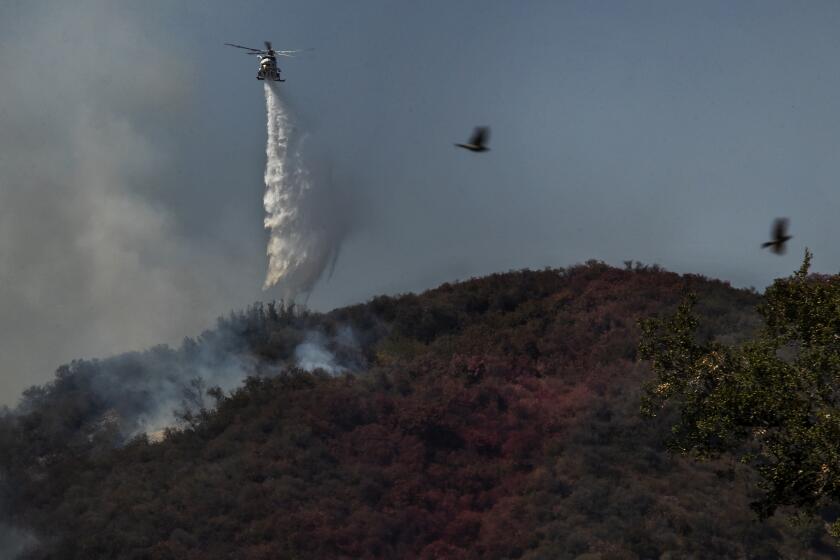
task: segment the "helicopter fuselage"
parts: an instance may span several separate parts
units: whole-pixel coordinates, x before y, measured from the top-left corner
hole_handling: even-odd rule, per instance
[[[267,80],[280,82],[284,81],[280,76],[280,71],[277,66],[276,57],[271,55],[261,55],[258,72],[256,78],[259,80]]]
[[[292,57],[296,53],[312,49],[294,50],[274,50],[270,41],[265,41],[265,50],[250,47],[231,43],[225,43],[224,45],[248,51],[247,54],[259,56],[259,66],[257,76],[257,80],[267,80],[281,82],[286,81],[280,78],[280,70],[277,65],[276,56]]]

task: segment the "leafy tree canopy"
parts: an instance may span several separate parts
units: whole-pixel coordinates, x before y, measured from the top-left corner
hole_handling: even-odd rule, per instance
[[[791,506],[800,512],[811,514],[840,503],[840,276],[808,275],[812,255],[807,249],[802,267],[790,277],[776,280],[766,291],[764,303],[757,307],[766,325],[753,338],[740,345],[725,345],[715,341],[699,342],[696,333],[698,322],[692,311],[696,299],[690,296],[671,318],[641,320],[640,357],[651,361],[656,378],[646,386],[641,412],[651,417],[673,407],[678,413],[670,441],[672,451],[703,459],[729,454],[752,466],[759,474],[762,497],[752,505],[762,518],[770,517],[779,506]],[[840,537],[840,520],[831,525],[832,535]]]

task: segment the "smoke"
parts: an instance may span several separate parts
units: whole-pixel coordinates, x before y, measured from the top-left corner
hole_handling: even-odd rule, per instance
[[[197,340],[187,339],[177,350],[161,344],[143,352],[131,352],[99,360],[77,360],[58,369],[55,380],[42,387],[33,387],[26,391],[14,413],[58,414],[54,424],[64,426],[68,440],[88,441],[104,436],[115,444],[142,433],[151,434],[177,425],[179,411],[213,408],[205,401],[206,389],[217,387],[226,393],[238,388],[247,376],[274,372],[268,365],[260,364],[248,349],[246,340],[232,327],[221,324],[216,330],[204,332]]]
[[[295,349],[294,356],[297,366],[303,369],[310,371],[317,369],[321,369],[333,375],[344,373],[348,369],[339,364],[335,355],[326,347],[327,341],[321,333],[313,332],[307,334],[306,340]]]
[[[0,523],[0,558],[7,560],[14,560],[37,546],[37,539],[28,531]]]
[[[294,312],[294,305],[256,304],[244,312],[219,319],[215,329],[205,331],[195,339],[186,338],[179,348],[160,345],[141,352],[132,352],[96,360],[77,360],[60,367],[51,383],[29,388],[10,416],[34,414],[49,428],[55,441],[85,445],[92,442],[116,445],[143,433],[157,440],[166,428],[178,426],[183,421],[190,424],[189,413],[214,409],[219,394],[229,394],[238,389],[246,378],[254,376],[268,377],[280,374],[294,366],[310,371],[319,370],[334,375],[364,370],[368,364],[366,352],[379,334],[371,329],[357,330],[347,322],[336,322],[324,315]]]
[[[31,532],[16,525],[9,514],[5,507],[5,500],[0,500],[0,514],[3,518],[0,522],[0,559],[7,560],[14,560],[26,553],[31,551],[38,545],[38,541]],[[7,489],[4,474],[1,470],[0,473],[0,484],[4,485],[0,489],[0,494],[4,494]]]
[[[162,24],[176,15],[168,6],[133,8],[126,3],[84,0],[73,5],[52,0],[36,3],[0,2],[0,72],[4,84],[0,102],[0,383],[0,403],[12,405],[27,386],[48,381],[56,366],[81,356],[106,356],[122,350],[139,350],[158,343],[174,343],[209,326],[218,314],[254,300],[262,271],[261,231],[252,227],[243,235],[245,219],[220,243],[201,223],[217,226],[222,209],[230,214],[238,209],[217,199],[219,192],[231,192],[229,179],[248,169],[219,158],[205,127],[203,80],[197,79],[200,65],[184,64],[171,53],[181,51]],[[35,69],[43,65],[45,53],[62,53],[49,67],[49,79]],[[246,218],[252,225],[259,210]]]
[[[37,541],[32,534],[27,531],[6,525],[0,523],[0,558],[7,560],[14,560],[25,553],[31,550],[37,545]]]
[[[296,366],[307,371],[322,370],[332,375],[337,375],[353,371],[360,371],[366,367],[367,362],[354,330],[346,325],[339,328],[335,336],[329,337],[319,331],[307,331],[304,341],[296,347],[293,354]]]
[[[110,406],[109,413],[103,417],[102,428],[106,428],[109,421],[115,424],[120,432],[129,437],[144,433],[153,434],[176,425],[178,412],[210,407],[204,397],[207,388],[216,387],[227,393],[237,388],[247,376],[256,374],[257,368],[254,359],[236,354],[225,355],[212,346],[188,342],[177,351],[164,347],[154,348],[145,352],[125,354],[99,362],[91,371],[91,389],[95,395]]]
[[[29,505],[20,493],[10,492],[15,486],[7,483],[23,475],[19,469],[6,479],[4,467],[23,465],[23,474],[29,482],[47,474],[41,461],[52,454],[76,453],[82,450],[98,453],[123,444],[134,436],[146,434],[151,442],[162,440],[168,427],[196,427],[204,416],[195,412],[213,410],[221,395],[235,391],[247,377],[283,375],[291,366],[333,375],[365,370],[372,347],[384,333],[367,315],[360,316],[361,326],[354,319],[342,320],[333,316],[295,311],[295,305],[256,304],[245,311],[220,318],[215,329],[205,331],[195,339],[186,338],[179,348],[160,345],[141,352],[131,352],[99,360],[78,360],[59,368],[52,382],[26,390],[21,401],[12,411],[0,406],[0,438],[12,449],[24,450],[15,458],[0,452],[0,505],[8,503],[18,518],[0,508],[0,560],[29,554],[43,540],[20,527],[19,521]]]
[[[303,157],[304,137],[298,135],[294,124],[275,84],[268,81],[265,85],[267,117],[267,137],[264,205],[266,213],[264,225],[270,232],[267,251],[269,261],[264,290],[279,284],[285,298],[293,300],[299,295],[309,295],[328,265],[333,267],[346,229],[346,220],[340,217],[333,198],[325,195],[330,186],[326,177],[315,177]]]

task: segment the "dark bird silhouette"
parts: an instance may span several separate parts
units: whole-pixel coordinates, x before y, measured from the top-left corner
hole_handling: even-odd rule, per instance
[[[489,127],[476,127],[472,136],[467,144],[455,144],[456,146],[464,148],[474,152],[482,152],[489,151],[489,148],[485,145],[489,137]]]
[[[793,236],[787,235],[788,219],[786,218],[777,218],[774,222],[771,232],[772,241],[766,242],[762,244],[762,248],[770,247],[773,252],[777,254],[784,254],[785,250],[785,243]]]

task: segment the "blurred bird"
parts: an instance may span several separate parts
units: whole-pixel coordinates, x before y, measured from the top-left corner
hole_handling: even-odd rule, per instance
[[[476,152],[482,152],[489,151],[489,148],[484,144],[487,142],[489,135],[489,127],[476,127],[472,136],[470,139],[468,144],[454,144],[457,146]]]
[[[772,241],[766,242],[762,244],[762,248],[770,247],[773,252],[777,254],[784,254],[785,250],[785,243],[793,236],[787,235],[788,219],[786,218],[777,218],[774,222],[771,232]]]

